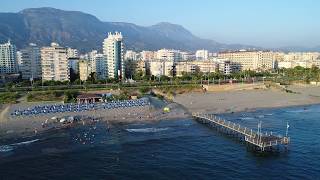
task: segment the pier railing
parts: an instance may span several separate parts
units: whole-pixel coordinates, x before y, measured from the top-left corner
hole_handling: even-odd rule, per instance
[[[264,133],[258,132],[250,128],[244,127],[246,126],[241,126],[240,124],[225,120],[212,114],[193,113],[192,116],[203,123],[208,123],[212,124],[216,126],[219,126],[224,128],[230,132],[238,134],[242,136],[244,136],[245,141],[250,144],[258,147],[263,151],[267,148],[271,148],[274,146],[283,145],[287,145],[291,142],[289,137],[276,136],[272,134],[272,132],[268,133]]]

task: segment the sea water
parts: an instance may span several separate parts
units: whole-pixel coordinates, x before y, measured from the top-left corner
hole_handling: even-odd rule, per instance
[[[286,131],[287,124],[289,124],[288,134],[291,138],[291,143],[288,152],[284,152],[267,155],[263,155],[248,150],[244,143],[235,138],[226,136],[191,119],[182,119],[149,123],[117,124],[110,126],[102,122],[92,125],[79,126],[72,129],[62,130],[28,138],[7,140],[0,140],[0,179],[92,179],[320,179],[320,105],[300,107],[258,110],[253,112],[246,112],[218,115],[228,120],[239,123],[255,130],[260,120],[262,124],[262,131],[266,131],[284,135]]]

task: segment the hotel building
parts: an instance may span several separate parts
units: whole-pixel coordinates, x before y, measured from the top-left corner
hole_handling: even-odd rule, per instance
[[[194,73],[198,71],[201,72],[205,73],[209,73],[216,72],[218,69],[218,63],[211,61],[204,61],[200,60],[202,61],[191,61],[179,62],[175,63],[175,70],[176,76],[182,76],[184,72],[185,73]]]
[[[108,37],[104,40],[103,45],[103,53],[105,56],[107,60],[107,72],[108,78],[122,79],[124,76],[124,50],[123,37],[121,33],[116,32],[115,34],[109,33],[108,32]]]
[[[20,70],[22,77],[22,79],[26,80],[41,79],[42,72],[41,59],[40,53],[40,49],[36,44],[30,43],[29,46],[24,49],[23,48],[20,52]]]
[[[259,71],[270,70],[274,69],[274,53],[269,51],[250,51],[243,50],[239,51],[221,52],[218,54],[218,58],[228,59],[230,62],[237,63],[241,66],[241,70],[248,70]]]
[[[55,81],[68,81],[69,79],[69,65],[67,55],[67,49],[63,47],[60,47],[59,44],[55,43],[51,43],[51,47],[43,47],[41,50],[41,54],[42,74],[42,79],[46,81],[54,80]]]
[[[8,43],[0,44],[0,74],[12,74],[17,73],[17,62],[16,53],[16,49],[15,45],[11,44],[11,42],[10,41],[6,42]]]

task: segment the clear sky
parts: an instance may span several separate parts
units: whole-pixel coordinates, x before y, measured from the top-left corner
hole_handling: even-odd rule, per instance
[[[224,43],[238,43],[269,47],[296,46],[306,46],[308,47],[320,45],[320,0],[2,0],[0,8],[0,12],[17,12],[25,8],[38,7],[52,7],[67,10],[73,10],[82,11],[97,16],[100,20],[107,21],[121,21],[134,23],[140,25],[146,26],[161,22],[169,22],[182,25],[199,37],[212,39]]]

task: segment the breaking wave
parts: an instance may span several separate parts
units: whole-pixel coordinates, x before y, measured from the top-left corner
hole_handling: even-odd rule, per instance
[[[4,145],[0,146],[0,152],[9,152],[13,150],[14,148],[12,146],[8,145]]]
[[[243,120],[253,120],[255,118],[251,117],[244,117],[239,119]]]
[[[23,145],[26,145],[39,141],[39,139],[35,139],[35,140],[26,141],[17,143],[15,143],[7,145],[1,145],[0,148],[0,152],[9,152],[13,150],[14,150],[15,147]]]
[[[140,129],[125,129],[129,132],[142,133],[152,133],[164,131],[171,129],[169,128],[142,128]]]

